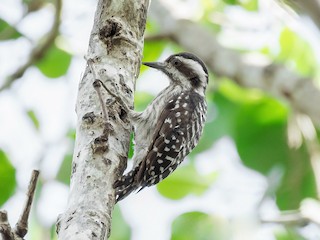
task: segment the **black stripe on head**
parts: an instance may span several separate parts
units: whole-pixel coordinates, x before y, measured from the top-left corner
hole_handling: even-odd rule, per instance
[[[193,54],[191,53],[185,52],[181,52],[183,53],[179,53],[171,56],[171,57],[178,56],[188,59],[191,59],[198,62],[202,67],[205,73],[208,75],[208,71],[203,61],[199,58]]]
[[[183,52],[181,53],[175,54],[170,56],[166,61],[167,62],[171,62],[179,71],[181,73],[190,80],[191,85],[196,88],[200,86],[201,82],[196,72],[195,74],[194,69],[193,69],[184,64],[182,64],[178,58],[181,57],[179,58],[189,59],[199,63],[205,73],[206,73],[207,77],[207,84],[208,82],[208,71],[205,64],[204,64],[202,60],[193,54],[191,53]]]
[[[191,77],[193,78],[189,79],[191,84],[194,88],[196,88],[200,86],[200,79],[197,77]]]
[[[191,85],[196,88],[200,86],[200,80],[197,75],[191,67],[190,69],[187,65],[181,64],[181,62],[175,57],[178,57],[186,59],[190,59],[194,61],[199,63],[203,70],[207,75],[207,83],[208,81],[208,71],[205,65],[202,60],[193,54],[185,52],[183,52],[171,56],[165,61],[169,62],[173,62],[172,63],[182,74],[188,78],[189,78]]]

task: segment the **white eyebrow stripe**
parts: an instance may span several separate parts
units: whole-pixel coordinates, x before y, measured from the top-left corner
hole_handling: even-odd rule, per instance
[[[207,74],[204,70],[203,68],[198,62],[191,59],[188,59],[181,57],[178,56],[177,59],[178,59],[182,62],[184,63],[191,69],[200,76],[203,76],[203,78],[199,80],[203,81],[201,82],[206,82],[207,80],[206,81]]]

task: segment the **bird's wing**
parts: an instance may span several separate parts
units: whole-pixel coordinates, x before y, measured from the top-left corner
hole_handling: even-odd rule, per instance
[[[205,119],[206,107],[205,101],[201,96],[194,92],[183,92],[171,98],[160,115],[155,131],[154,136],[147,155],[144,161],[143,160],[145,166],[141,166],[138,175],[141,181],[141,187],[150,186],[155,184],[167,177],[172,172],[173,172],[195,146],[199,139],[202,132],[202,127]]]

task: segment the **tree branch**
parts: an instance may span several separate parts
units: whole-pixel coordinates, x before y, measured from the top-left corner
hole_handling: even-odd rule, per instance
[[[305,218],[298,209],[294,211],[285,211],[273,218],[266,218],[261,220],[263,224],[264,223],[271,223],[282,224],[288,226],[304,226],[309,223],[309,219]]]
[[[318,201],[309,199],[302,201],[300,208],[298,210],[286,211],[282,211],[278,216],[271,218],[264,218],[260,220],[264,223],[274,223],[281,224],[289,226],[301,227],[306,225],[310,223],[317,224],[315,225],[320,226],[320,219],[318,213],[320,209],[320,205]]]
[[[111,215],[115,202],[115,193],[113,184],[126,168],[127,155],[129,147],[130,133],[131,126],[126,117],[126,112],[122,104],[133,107],[133,96],[135,81],[139,73],[142,55],[143,40],[149,0],[130,0],[126,1],[110,0],[99,0],[89,43],[89,48],[86,58],[88,63],[83,77],[79,84],[79,89],[76,110],[78,118],[75,147],[73,159],[70,189],[67,210],[58,218],[57,231],[59,239],[103,239],[110,235]],[[117,95],[123,102],[111,100]],[[99,86],[101,82],[110,92]],[[114,95],[110,95],[111,90]]]
[[[1,235],[3,240],[14,240],[16,236],[15,235],[8,221],[7,211],[0,211],[0,233]]]
[[[318,28],[320,31],[320,1],[318,0],[276,0],[282,4],[284,4],[288,5],[294,9],[298,14],[306,15],[309,16]]]
[[[195,53],[205,61],[211,71],[218,76],[224,76],[236,81],[239,85],[249,88],[258,88],[270,93],[275,96],[287,100],[296,111],[304,113],[310,117],[316,126],[320,127],[320,113],[318,106],[320,99],[320,91],[314,84],[312,79],[304,78],[291,71],[282,65],[274,64],[262,64],[258,65],[249,62],[247,57],[237,52],[226,48],[220,45],[213,33],[197,24],[190,21],[175,19],[165,7],[158,1],[153,1],[150,10],[150,16],[161,28],[161,34],[171,35],[171,38],[188,51]]]
[[[6,240],[21,240],[27,234],[28,228],[28,220],[30,211],[32,204],[36,186],[39,174],[39,170],[33,170],[29,184],[29,185],[27,193],[27,198],[21,215],[15,227],[15,229],[12,229],[8,221],[7,211],[0,211],[0,233],[3,239]]]
[[[62,0],[55,0],[55,9],[56,9],[54,21],[51,28],[47,34],[48,35],[44,37],[44,40],[34,47],[34,48],[31,52],[29,58],[26,63],[19,68],[12,74],[8,76],[5,82],[0,88],[0,92],[10,87],[17,80],[22,77],[27,69],[41,59],[46,53],[54,42],[54,41],[57,36],[59,32],[60,23],[61,17],[62,4]]]
[[[23,238],[26,234],[28,230],[28,220],[32,204],[36,186],[39,174],[39,171],[37,170],[33,170],[28,189],[27,194],[27,200],[23,209],[23,211],[15,227],[15,231],[17,234],[18,235]]]
[[[145,36],[145,41],[152,41],[167,40],[173,40],[172,37],[174,37],[170,34],[162,33],[164,34],[157,34]]]

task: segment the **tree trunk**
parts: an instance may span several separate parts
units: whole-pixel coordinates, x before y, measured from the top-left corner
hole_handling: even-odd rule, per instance
[[[147,11],[149,0],[129,0],[125,1],[111,0],[99,0],[90,39],[88,52],[86,58],[88,62],[83,78],[80,82],[76,110],[78,118],[74,155],[73,159],[70,189],[67,210],[59,216],[57,224],[57,232],[60,239],[102,239],[110,235],[111,215],[115,201],[113,185],[115,179],[121,175],[126,166],[130,135],[130,124],[126,118],[126,113],[119,103],[102,88],[100,82],[112,92],[120,97],[129,107],[133,107],[133,97],[135,81],[139,73],[143,46],[143,38],[145,27]],[[99,100],[100,90],[103,105]],[[103,114],[103,106],[107,111]]]

